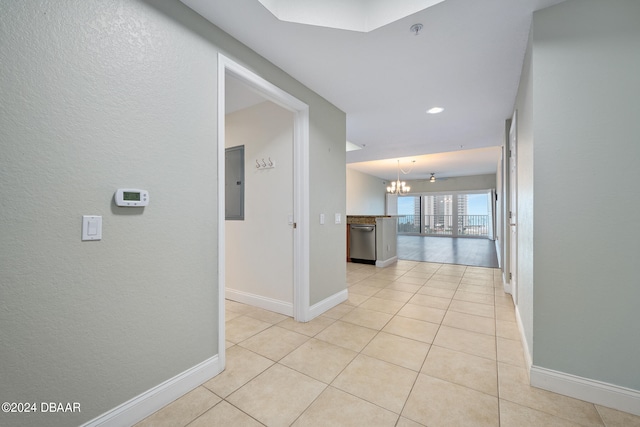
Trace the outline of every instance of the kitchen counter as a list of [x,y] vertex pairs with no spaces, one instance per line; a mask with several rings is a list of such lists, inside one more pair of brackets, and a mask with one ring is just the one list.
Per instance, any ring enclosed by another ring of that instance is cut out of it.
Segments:
[[347,225],[352,224],[375,224],[377,218],[389,218],[392,216],[384,215],[347,215],[346,220]]
[[346,219],[347,249],[347,261],[350,261],[349,255],[350,247],[350,237],[349,226],[352,224],[376,224],[376,258],[375,265],[378,267],[385,267],[397,262],[397,216],[383,215],[347,215]]

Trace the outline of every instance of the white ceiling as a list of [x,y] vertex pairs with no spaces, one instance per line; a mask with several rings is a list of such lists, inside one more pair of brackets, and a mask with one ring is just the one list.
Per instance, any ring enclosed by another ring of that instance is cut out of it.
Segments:
[[[415,170],[434,172],[443,177],[495,172],[500,150],[477,150],[483,148],[500,146],[503,142],[505,121],[512,114],[533,11],[558,3],[564,0],[447,0],[369,32],[351,31],[280,21],[257,0],[180,0],[216,25],[263,56],[345,112],[347,116],[347,139],[365,148],[347,153],[347,166],[386,179],[395,178],[397,159],[416,159]],[[434,106],[444,107],[444,113],[430,116],[424,112]],[[408,29],[417,22],[425,26],[418,36]],[[390,158],[389,162],[362,163]],[[413,172],[404,179],[419,179]]]
[[[400,174],[400,181],[409,180],[428,179],[433,172],[437,178],[490,174],[496,172],[501,151],[501,147],[487,147],[475,149],[456,151],[388,159],[350,163],[348,168],[388,180],[396,180],[398,173],[398,165],[402,170]],[[411,171],[407,175],[402,172]]]
[[356,31],[368,32],[407,16],[425,9],[444,0],[404,0],[400,1],[378,0],[257,0],[280,20],[311,25]]
[[266,101],[266,98],[257,92],[251,89],[245,84],[232,75],[227,75],[225,78],[225,112],[228,114],[253,106]]

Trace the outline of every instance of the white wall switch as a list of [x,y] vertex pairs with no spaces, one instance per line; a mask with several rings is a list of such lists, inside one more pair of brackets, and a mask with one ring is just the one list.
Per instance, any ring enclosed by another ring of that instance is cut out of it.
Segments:
[[325,215],[326,214],[322,213],[320,215],[320,224],[323,225],[325,224]]
[[341,214],[339,213],[335,213],[335,224],[341,224]]
[[82,241],[91,240],[101,240],[102,236],[102,216],[88,215],[84,215],[82,225]]

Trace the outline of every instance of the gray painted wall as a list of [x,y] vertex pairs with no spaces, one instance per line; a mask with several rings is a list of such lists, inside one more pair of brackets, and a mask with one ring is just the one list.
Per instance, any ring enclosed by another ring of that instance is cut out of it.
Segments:
[[[0,425],[77,425],[103,413],[218,353],[216,157],[217,54],[220,50],[310,106],[310,144],[311,218],[316,218],[320,211],[345,213],[345,114],[177,1],[26,0],[0,3],[0,225],[0,381],[3,400],[81,402],[82,412],[55,416],[32,415],[28,419],[0,413]],[[311,304],[346,288],[344,226],[320,227],[310,226]],[[127,186],[141,187],[150,191],[150,205],[144,209],[116,208],[111,200],[115,189]],[[103,240],[95,242],[80,242],[81,216],[85,214],[103,215]]]
[[[534,162],[533,115],[532,42],[530,37],[524,61],[516,103],[517,117],[517,175],[516,179],[517,191],[517,268],[516,272],[517,298],[516,302],[529,354],[527,359],[532,361],[533,341],[534,277],[533,273],[534,265],[534,220],[533,213],[534,181],[533,166]],[[505,252],[505,272],[509,274],[511,258],[509,240]],[[509,221],[507,217],[505,231],[510,234]]]
[[[345,146],[346,136],[346,114],[316,96],[311,103],[308,96],[301,99],[310,104],[310,148],[309,152],[310,164],[310,267],[310,305],[316,304],[346,289],[346,264],[345,260],[346,246],[345,230],[346,222],[346,174],[345,170],[346,156]],[[320,213],[326,213],[326,224],[321,225],[319,219]],[[336,213],[340,214],[340,225],[332,221]]]
[[483,190],[496,188],[496,174],[489,174],[485,175],[478,175],[457,177],[453,177],[445,179],[436,180],[433,184],[427,180],[411,180],[407,182],[411,189],[410,193],[436,192],[447,191]]
[[[534,14],[533,31],[532,66],[526,66],[519,98],[520,118],[519,184],[520,234],[528,243],[519,242],[519,260],[521,284],[533,285],[532,296],[519,301],[520,310],[533,310],[533,325],[526,325],[527,340],[533,343],[533,363],[538,366],[633,389],[640,390],[640,371],[637,366],[640,355],[640,312],[637,307],[640,296],[637,275],[637,256],[640,251],[640,229],[633,218],[640,209],[637,187],[639,180],[640,136],[640,81],[637,76],[640,65],[640,3],[635,1],[570,0]],[[521,199],[534,201],[534,207]],[[531,262],[532,270],[523,269]],[[523,222],[530,222],[525,231]]]
[[348,215],[385,215],[385,197],[386,187],[384,180],[349,168],[346,168],[346,175],[347,184],[346,189],[346,211]]

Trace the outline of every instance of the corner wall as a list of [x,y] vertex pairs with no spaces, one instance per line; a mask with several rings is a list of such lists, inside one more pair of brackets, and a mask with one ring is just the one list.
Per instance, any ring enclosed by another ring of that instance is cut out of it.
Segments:
[[[530,36],[525,55],[515,108],[517,112],[516,124],[517,130],[517,174],[516,178],[517,192],[517,240],[516,244],[517,262],[516,276],[517,294],[517,299],[516,303],[520,322],[526,343],[527,360],[531,361],[533,356],[532,352],[534,347],[534,263],[534,211],[533,207],[534,199],[534,125],[533,118],[534,110],[532,65],[532,41]],[[505,256],[505,272],[509,272],[511,259],[510,247],[506,247]],[[507,216],[505,232],[510,233],[509,221]],[[505,210],[508,214],[509,207]],[[509,160],[505,154],[508,164]]]
[[[0,413],[0,424],[65,426],[82,424],[218,355],[217,210],[217,53],[223,52],[310,106],[310,146],[311,216],[315,219],[320,211],[345,213],[345,114],[178,1],[29,0],[0,3],[0,201],[0,343],[0,378],[3,400],[79,402],[83,412],[23,417]],[[346,288],[344,227],[311,227],[310,234],[311,304]],[[139,186],[150,191],[150,205],[143,209],[115,207],[111,199],[117,187]],[[81,216],[88,214],[103,216],[103,240],[81,243]]]
[[[0,290],[0,380],[3,400],[27,402],[79,402],[82,412],[58,414],[0,414],[1,425],[78,425],[108,410],[216,355],[218,298],[216,288],[216,94],[216,58],[207,42],[141,2],[61,1],[2,2],[0,14],[0,86],[1,90],[0,139],[0,236]],[[148,189],[151,203],[145,208],[117,208],[111,200],[116,189],[125,187]],[[86,214],[103,216],[102,241],[81,241],[81,219]]]
[[640,391],[640,371],[637,363],[640,358],[640,319],[637,256],[640,252],[640,229],[634,219],[640,208],[637,186],[640,181],[639,159],[640,111],[640,48],[640,2],[620,0],[603,2],[595,0],[571,0],[535,13],[533,26],[534,208],[534,365],[549,369]]
[[625,213],[639,211],[640,201],[633,195],[640,173],[635,164],[640,155],[640,146],[637,142],[640,87],[635,71],[640,68],[640,28],[640,3],[620,0],[604,3],[593,0],[571,0],[534,13],[532,35],[524,63],[516,105],[518,113],[518,311],[532,359],[531,385],[637,414],[640,407],[640,376],[635,362],[640,359],[640,331],[637,327],[640,317],[635,304],[640,298],[634,257],[640,250],[640,228],[625,226]]

